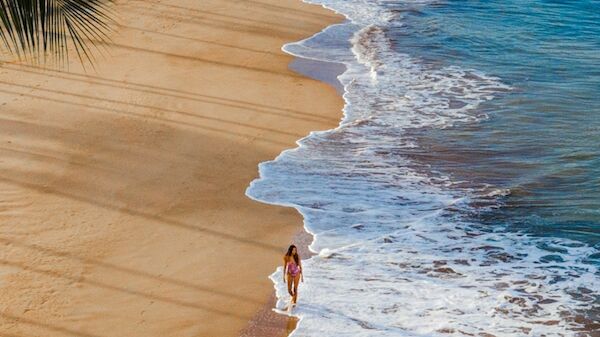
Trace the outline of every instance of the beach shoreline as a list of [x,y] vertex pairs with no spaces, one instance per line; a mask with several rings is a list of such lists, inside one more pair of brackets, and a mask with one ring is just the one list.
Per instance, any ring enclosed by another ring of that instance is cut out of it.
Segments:
[[[38,66],[7,62],[0,67],[0,117],[4,122],[0,128],[3,157],[0,169],[3,258],[0,268],[0,299],[4,305],[0,314],[0,331],[11,335],[152,336],[238,336],[274,292],[269,276],[281,262],[281,257],[303,219],[294,209],[260,203],[246,197],[244,191],[257,174],[258,163],[272,159],[311,131],[337,127],[343,102],[334,87],[295,73],[287,67],[294,58],[280,50],[283,44],[304,39],[343,18],[321,7],[294,0],[236,2],[217,0],[203,2],[116,2],[121,22],[108,46],[111,55],[99,60],[94,73],[82,71],[74,57],[67,69],[45,69]],[[287,333],[284,326],[273,335]]]
[[[259,336],[264,337],[287,336],[294,331],[299,321],[296,316],[288,316],[277,313],[273,310],[276,306],[277,302],[277,298],[273,292],[267,302],[254,316],[250,321],[247,327],[242,330],[240,337],[248,337]],[[293,56],[294,58],[289,65],[290,69],[300,74],[328,84],[335,88],[341,99],[344,91],[343,87],[337,78],[340,75],[346,70],[345,64],[320,61],[303,58],[299,56]],[[309,259],[316,254],[308,249],[314,238],[303,226],[292,238],[291,243],[297,246],[299,253],[303,260]],[[286,207],[288,206],[274,205],[276,207]],[[304,218],[302,214],[298,212],[301,217]],[[299,299],[303,296],[300,294]]]

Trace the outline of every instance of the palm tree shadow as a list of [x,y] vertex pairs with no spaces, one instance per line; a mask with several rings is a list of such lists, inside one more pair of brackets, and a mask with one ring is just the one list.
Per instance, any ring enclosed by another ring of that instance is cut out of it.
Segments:
[[[175,176],[170,180],[184,180],[198,189],[188,189],[189,196],[181,195],[177,189],[171,189],[172,181],[163,179],[161,183],[155,186],[148,186],[149,190],[130,190],[128,194],[122,194],[120,198],[114,199],[114,189],[120,186],[139,185],[139,173],[129,168],[132,162],[136,163],[167,162],[177,163],[182,171],[192,174],[201,163],[193,159],[194,155],[203,153],[203,149],[196,149],[191,158],[177,156],[159,149],[138,149],[116,139],[105,139],[103,152],[110,153],[120,159],[115,161],[110,157],[96,159],[71,155],[61,158],[44,154],[48,152],[42,147],[32,151],[26,147],[22,149],[13,149],[18,145],[13,143],[8,151],[3,151],[4,156],[11,156],[16,159],[32,163],[21,168],[5,167],[0,162],[0,181],[15,186],[39,192],[65,197],[99,207],[148,220],[168,226],[204,234],[273,252],[281,252],[279,247],[246,237],[239,236],[218,230],[218,227],[211,227],[194,224],[162,215],[160,205],[163,200],[196,200],[196,196],[211,192],[205,189],[218,185],[206,185],[213,177],[191,176]],[[27,134],[41,144],[49,143],[60,134],[63,142],[74,142],[69,148],[81,147],[83,139],[97,137],[88,130],[74,130],[45,124],[3,119],[3,125],[16,133]],[[39,171],[29,171],[26,167],[70,167],[74,163],[79,174],[66,174],[46,169]],[[198,138],[208,137],[180,130],[179,132],[202,143]],[[41,159],[50,165],[36,165]],[[161,193],[147,193],[153,190],[161,191]],[[234,177],[222,177],[221,179],[237,179]],[[250,207],[255,203],[247,199]]]
[[257,303],[261,301],[249,297],[199,285],[167,276],[161,275],[156,275],[142,270],[138,270],[121,266],[114,264],[91,258],[80,256],[67,251],[63,251],[46,247],[40,245],[28,243],[22,240],[5,238],[0,237],[0,242],[5,244],[19,247],[24,249],[36,251],[44,255],[52,256],[71,259],[81,263],[103,268],[108,269],[110,273],[119,272],[124,273],[128,275],[162,283],[168,283],[180,287],[203,293],[208,293],[220,295],[228,300],[234,300],[243,301],[249,303]]
[[216,314],[238,319],[243,320],[247,318],[234,312],[220,310],[213,307],[195,302],[185,301],[169,297],[128,288],[78,276],[71,276],[58,271],[25,265],[25,264],[7,260],[0,258],[0,265],[6,266],[42,275],[54,278],[60,278],[75,283],[83,283],[93,287],[101,288],[106,290],[119,292],[120,293],[144,298],[152,300],[159,301],[183,307],[216,313]]
[[[80,337],[102,337],[99,335],[88,333],[82,331],[78,331],[55,325],[44,322],[43,323],[38,321],[21,316],[17,316],[6,312],[0,312],[0,318],[3,318],[4,320],[17,322],[22,323],[65,335]],[[23,335],[12,335],[7,332],[0,332],[0,336],[13,337],[23,337]]]
[[273,115],[281,117],[297,119],[307,121],[337,123],[337,119],[330,118],[321,114],[313,113],[282,107],[241,100],[233,98],[223,97],[161,87],[128,81],[120,81],[100,76],[87,74],[85,75],[28,65],[6,63],[2,67],[13,71],[52,78],[59,78],[83,83],[109,87],[116,87],[125,90],[154,95],[166,96],[167,99],[180,99],[221,105],[234,108],[247,109],[254,111]]

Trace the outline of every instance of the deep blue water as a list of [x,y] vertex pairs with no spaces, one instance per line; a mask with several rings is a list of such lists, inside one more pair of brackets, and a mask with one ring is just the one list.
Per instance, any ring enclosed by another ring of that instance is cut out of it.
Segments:
[[420,132],[420,139],[425,151],[429,151],[428,160],[441,171],[454,177],[510,189],[511,193],[503,200],[505,206],[494,212],[485,214],[484,220],[491,225],[502,225],[540,235],[572,238],[600,247],[600,1],[545,1],[506,0],[502,1],[457,1],[443,2],[410,11],[403,11],[400,19],[404,25],[387,32],[394,37],[394,50],[417,56],[433,64],[452,65],[476,69],[499,78],[512,87],[511,91],[483,104],[479,109],[490,117],[475,125]]

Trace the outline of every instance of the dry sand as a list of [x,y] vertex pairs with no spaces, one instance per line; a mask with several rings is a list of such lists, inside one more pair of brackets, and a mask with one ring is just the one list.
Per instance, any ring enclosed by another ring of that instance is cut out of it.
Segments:
[[341,18],[320,7],[306,5],[297,0],[156,0],[117,2],[115,11],[121,16],[106,57],[97,60],[95,73],[81,71],[75,61],[65,70],[44,70],[38,67],[5,63],[0,68],[0,336],[41,336],[124,337],[143,336],[236,336],[269,298],[273,287],[267,276],[280,264],[282,254],[303,221],[295,210],[253,202],[244,195],[246,187],[257,175],[257,165],[276,156],[311,130],[328,129],[338,124],[342,102],[334,88],[287,70],[291,58],[279,50],[284,43],[307,37]]

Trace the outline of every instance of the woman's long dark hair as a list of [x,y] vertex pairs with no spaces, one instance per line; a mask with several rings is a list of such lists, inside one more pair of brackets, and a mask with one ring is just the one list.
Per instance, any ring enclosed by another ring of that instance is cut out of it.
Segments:
[[297,252],[297,248],[294,244],[290,245],[287,252],[285,256],[287,257],[292,256],[292,252],[294,248],[296,248],[296,252],[293,256],[294,259],[296,264],[298,265],[299,263],[299,257]]

